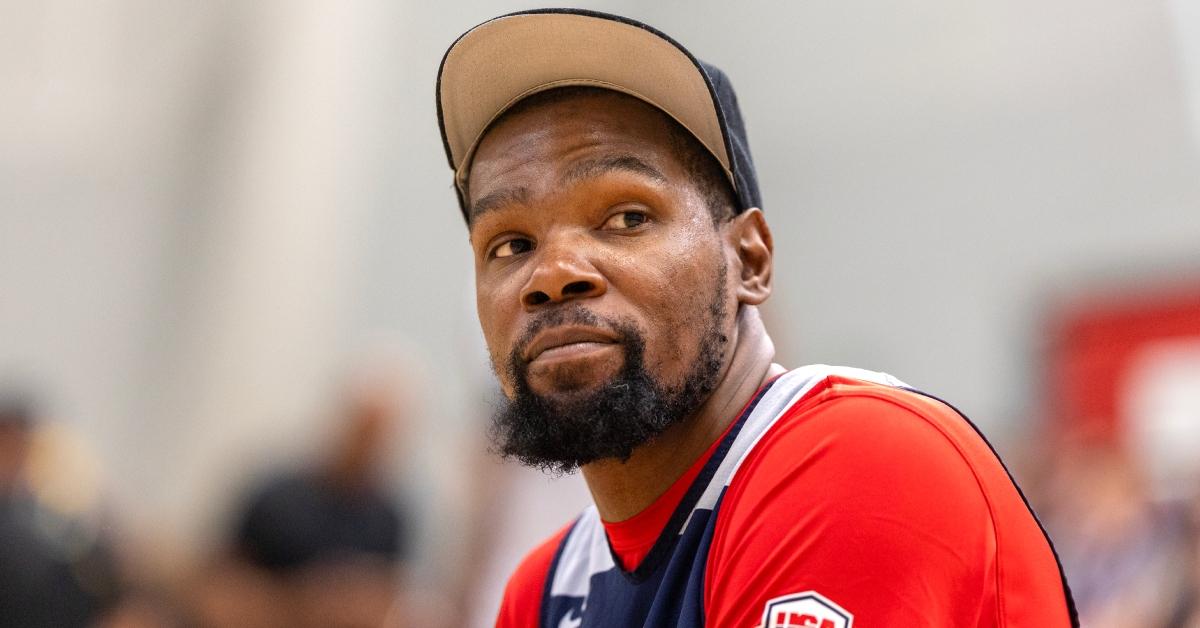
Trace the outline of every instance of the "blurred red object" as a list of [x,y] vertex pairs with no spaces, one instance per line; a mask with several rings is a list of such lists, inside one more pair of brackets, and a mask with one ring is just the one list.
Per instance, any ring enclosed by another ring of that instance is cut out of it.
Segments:
[[1188,342],[1200,340],[1200,276],[1194,281],[1179,285],[1119,291],[1109,290],[1074,298],[1052,315],[1048,327],[1048,349],[1044,387],[1046,416],[1058,423],[1057,427],[1064,438],[1121,446],[1128,417],[1123,415],[1124,384],[1138,356],[1150,345],[1173,341]]

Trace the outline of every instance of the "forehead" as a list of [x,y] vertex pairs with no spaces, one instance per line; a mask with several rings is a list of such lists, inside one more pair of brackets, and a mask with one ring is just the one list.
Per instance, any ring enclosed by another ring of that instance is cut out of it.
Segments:
[[671,120],[657,109],[635,98],[616,92],[598,90],[561,96],[552,93],[532,96],[529,103],[520,103],[490,127],[479,144],[467,178],[470,200],[476,200],[494,188],[512,180],[530,176],[542,179],[567,170],[581,162],[607,155],[633,158],[630,165],[639,161],[669,175],[680,172],[678,139]]

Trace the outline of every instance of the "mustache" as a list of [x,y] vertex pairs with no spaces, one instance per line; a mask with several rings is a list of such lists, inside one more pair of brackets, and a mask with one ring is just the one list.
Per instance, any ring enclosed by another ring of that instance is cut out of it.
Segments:
[[537,334],[546,328],[565,325],[580,325],[603,329],[616,335],[620,344],[627,344],[630,339],[628,325],[623,325],[620,321],[596,314],[579,303],[575,303],[558,308],[541,312],[527,323],[510,355],[512,363],[524,366],[526,362],[524,356],[529,345]]

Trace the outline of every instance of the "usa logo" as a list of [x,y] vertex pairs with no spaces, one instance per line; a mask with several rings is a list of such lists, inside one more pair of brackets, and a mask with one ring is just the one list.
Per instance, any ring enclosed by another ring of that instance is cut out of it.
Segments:
[[835,603],[814,591],[809,591],[775,598],[767,602],[761,624],[763,628],[852,628],[854,616]]

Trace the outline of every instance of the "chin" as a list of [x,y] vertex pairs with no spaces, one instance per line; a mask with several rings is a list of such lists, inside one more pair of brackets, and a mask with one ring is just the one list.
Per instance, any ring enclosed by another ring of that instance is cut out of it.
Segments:
[[625,365],[623,359],[606,359],[593,361],[560,363],[546,368],[531,367],[527,376],[528,385],[531,391],[546,398],[561,398],[568,399],[593,392],[613,383],[618,377]]

